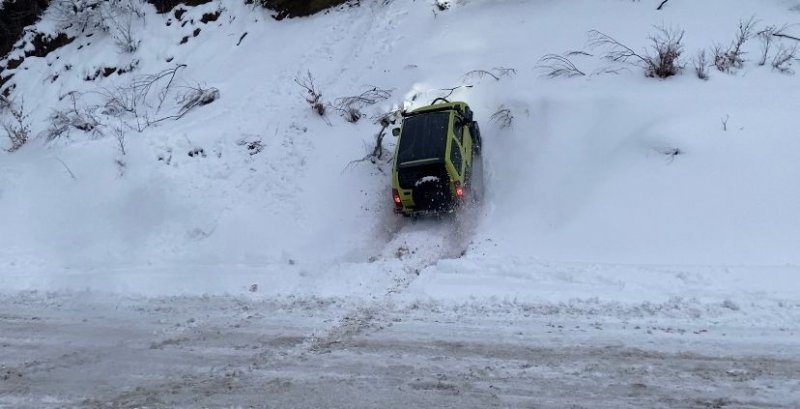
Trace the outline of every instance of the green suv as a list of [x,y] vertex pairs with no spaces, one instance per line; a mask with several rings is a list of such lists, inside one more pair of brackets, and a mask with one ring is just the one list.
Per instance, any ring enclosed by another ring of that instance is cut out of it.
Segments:
[[453,211],[469,194],[471,186],[471,178],[474,157],[480,155],[481,141],[479,128],[468,105],[463,102],[450,102],[443,98],[437,98],[432,104],[404,114],[401,128],[393,128],[393,134],[399,137],[395,151],[392,175],[392,190],[395,212],[406,216]]

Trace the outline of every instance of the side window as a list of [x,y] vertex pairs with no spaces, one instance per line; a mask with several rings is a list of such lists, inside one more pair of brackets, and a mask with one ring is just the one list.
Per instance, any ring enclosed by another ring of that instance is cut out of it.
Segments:
[[459,142],[459,143],[463,145],[463,126],[460,121],[460,119],[456,116],[454,120],[454,133],[456,138]]
[[462,172],[462,158],[460,144],[454,140],[451,144],[450,160],[455,167],[460,176]]

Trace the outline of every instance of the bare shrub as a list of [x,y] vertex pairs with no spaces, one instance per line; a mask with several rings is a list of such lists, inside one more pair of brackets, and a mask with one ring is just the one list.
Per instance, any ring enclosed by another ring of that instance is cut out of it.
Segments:
[[124,129],[118,127],[114,129],[114,133],[115,139],[117,143],[117,148],[120,154],[124,157],[127,153],[126,146],[126,135]]
[[693,64],[695,72],[698,78],[704,80],[708,80],[709,78],[707,69],[709,65],[707,59],[706,50],[700,50],[697,54],[693,60]]
[[[347,166],[349,167],[355,164],[368,161],[374,164],[377,164],[384,157],[385,149],[383,145],[383,140],[385,136],[385,132],[390,123],[386,122],[381,124],[381,128],[377,134],[376,132],[374,143],[366,155],[360,159],[351,161]],[[377,170],[383,171],[379,166]]]
[[590,46],[604,50],[606,59],[616,62],[633,64],[643,68],[646,76],[651,77],[666,78],[678,74],[684,66],[680,63],[680,57],[683,51],[682,41],[685,31],[677,29],[656,26],[656,34],[650,36],[652,49],[645,54],[639,54],[629,47],[610,36],[594,29],[589,32]]
[[45,133],[47,140],[51,141],[65,135],[69,135],[71,129],[77,129],[86,132],[90,132],[97,131],[100,124],[97,118],[90,113],[88,109],[77,110],[72,109],[66,110],[56,110],[52,112],[49,118],[50,125]]
[[551,78],[562,77],[566,77],[585,76],[586,74],[575,66],[575,64],[569,59],[567,57],[555,54],[547,54],[539,59],[539,65],[536,66],[543,74],[543,75]]
[[[403,104],[399,104],[389,111],[383,113],[372,118],[375,124],[380,125],[380,129],[375,135],[374,144],[367,147],[368,154],[361,158],[350,162],[347,166],[351,166],[355,164],[367,161],[378,165],[377,168],[380,172],[384,172],[381,166],[386,150],[383,144],[383,141],[386,135],[386,130],[390,127],[400,122],[405,111]],[[391,156],[387,159],[391,160]]]
[[213,87],[205,88],[199,85],[191,87],[183,87],[184,91],[178,94],[177,100],[180,105],[177,115],[178,118],[184,115],[194,108],[207,105],[219,99],[220,93],[218,89]]
[[141,0],[108,0],[99,7],[101,18],[103,24],[102,28],[111,35],[119,49],[126,53],[132,53],[138,50],[141,41],[136,34],[134,26],[137,20],[143,20],[144,16]]
[[713,49],[714,59],[713,63],[720,72],[731,72],[743,67],[745,53],[742,48],[745,43],[752,37],[755,24],[755,20],[751,17],[748,21],[740,21],[737,33],[735,38],[728,47],[723,47],[719,45],[715,45]]
[[656,55],[646,57],[648,65],[646,72],[647,76],[652,77],[665,78],[676,75],[682,70],[683,66],[680,64],[679,59],[683,51],[682,41],[684,34],[684,30],[670,29],[662,27],[656,27],[657,33],[650,37],[651,46]]
[[73,91],[60,98],[69,97],[72,103],[69,108],[55,110],[50,114],[49,121],[50,123],[48,128],[45,132],[45,137],[49,142],[65,135],[68,136],[72,128],[87,132],[98,132],[101,124],[91,107],[79,107],[78,103],[79,93]]
[[112,89],[103,89],[101,93],[105,98],[104,111],[107,115],[121,117],[127,115],[131,115],[135,121],[135,128],[140,132],[152,124],[172,116],[172,115],[155,120],[151,118],[159,114],[168,96],[173,95],[175,91],[172,86],[176,76],[181,69],[187,66],[183,64],[179,64],[174,67],[155,74],[142,75],[135,78],[129,84]]
[[[68,94],[72,101],[71,107],[55,111],[51,116],[51,124],[47,138],[51,140],[63,135],[73,128],[82,130],[102,133],[100,130],[110,123],[118,123],[141,132],[150,126],[162,121],[180,119],[195,108],[209,104],[220,98],[220,91],[216,88],[203,86],[199,84],[189,85],[179,80],[178,74],[185,65],[181,64],[154,74],[137,76],[128,84],[114,88],[84,93],[73,92]],[[79,100],[86,94],[99,94],[102,100],[88,105]]]
[[358,95],[338,98],[334,102],[333,107],[346,121],[354,123],[361,119],[363,115],[361,111],[364,107],[372,105],[390,98],[392,91],[372,86],[367,90]]
[[378,124],[383,127],[388,127],[391,125],[397,124],[402,118],[402,116],[406,111],[406,110],[403,104],[400,104],[395,106],[392,110],[385,112],[371,118],[374,124]]
[[503,106],[501,106],[497,111],[490,116],[490,120],[494,122],[498,125],[500,129],[504,129],[509,127],[512,125],[514,117],[510,109]]
[[111,91],[106,91],[105,111],[111,115],[132,114],[136,122],[136,128],[140,131],[151,125],[162,121],[179,119],[195,108],[209,104],[220,97],[219,90],[212,87],[206,88],[198,84],[192,86],[176,84],[176,78],[180,70],[187,66],[183,64],[179,64],[174,67],[155,74],[139,76],[128,85]]
[[781,44],[773,58],[772,65],[773,69],[785,74],[793,74],[794,72],[791,68],[792,60],[797,59],[797,55],[798,47],[796,43],[791,47],[786,47]]
[[138,21],[142,21],[145,15],[144,8],[144,0],[54,0],[51,6],[54,18],[59,25],[61,30],[73,29],[80,32],[84,32],[88,30],[99,29],[109,34],[122,52],[131,53],[137,50],[141,42],[136,33],[135,25]]
[[490,77],[496,81],[499,81],[503,78],[508,78],[512,77],[516,74],[516,70],[513,68],[504,67],[495,67],[490,70],[486,70],[480,69],[467,72],[463,77],[464,81],[468,81],[474,79],[482,79],[486,77]]
[[126,140],[126,134],[124,129],[116,126],[113,130],[116,143],[117,150],[119,155],[114,161],[117,166],[119,175],[120,177],[124,175],[127,169],[127,163],[124,157],[127,155]]
[[758,63],[759,66],[763,66],[766,64],[770,49],[771,49],[772,42],[775,37],[774,34],[777,30],[775,26],[769,26],[764,29],[758,32],[757,35],[758,38],[761,42],[762,46],[762,50],[761,57]]
[[18,150],[28,142],[31,130],[31,125],[29,120],[29,116],[25,111],[24,106],[24,102],[20,102],[19,106],[4,99],[7,105],[6,109],[10,115],[10,118],[3,120],[1,125],[10,142],[10,146],[6,151],[13,152]]
[[134,80],[127,89],[132,97],[132,99],[127,99],[134,104],[132,108],[135,111],[137,105],[142,104],[146,105],[153,89],[158,89],[157,93],[158,103],[156,110],[156,114],[160,111],[171,90],[172,85],[178,72],[187,66],[184,64],[177,64],[175,67],[163,70],[155,74],[142,75],[134,79]]
[[64,29],[68,27],[73,27],[82,33],[88,28],[95,28],[100,26],[101,22],[100,8],[103,4],[103,0],[56,0],[51,3],[50,9],[56,22],[60,24],[60,29]]
[[369,160],[374,163],[378,160],[382,159],[384,154],[383,140],[387,126],[382,126],[380,130],[375,137],[375,143],[372,151],[368,156]]
[[294,82],[305,90],[306,94],[305,98],[307,103],[311,106],[312,110],[320,116],[325,116],[326,112],[325,104],[322,101],[322,95],[321,93],[314,83],[314,79],[310,71],[309,70],[304,78],[299,76],[294,79]]

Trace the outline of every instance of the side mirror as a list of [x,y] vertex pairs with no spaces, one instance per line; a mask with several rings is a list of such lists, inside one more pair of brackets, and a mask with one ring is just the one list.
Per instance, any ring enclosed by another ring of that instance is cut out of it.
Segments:
[[392,129],[392,135],[396,137],[398,137],[400,135],[401,131],[401,129],[396,127]]

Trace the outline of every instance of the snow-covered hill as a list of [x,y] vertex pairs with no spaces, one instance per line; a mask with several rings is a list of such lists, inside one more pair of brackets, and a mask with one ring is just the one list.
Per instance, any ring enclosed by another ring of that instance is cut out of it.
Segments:
[[[241,4],[215,2],[162,15],[143,4],[144,19],[134,19],[135,53],[121,52],[112,32],[71,33],[76,40],[42,58],[30,57],[14,72],[14,98],[30,114],[32,141],[15,153],[2,153],[2,263],[6,288],[93,287],[110,290],[150,283],[164,291],[242,291],[254,283],[283,287],[303,270],[321,277],[339,275],[328,270],[364,270],[352,280],[374,282],[375,272],[397,263],[396,250],[429,247],[432,236],[459,257],[456,268],[469,270],[513,260],[529,273],[550,262],[677,265],[790,266],[799,262],[800,227],[794,214],[799,191],[794,122],[796,77],[757,63],[761,48],[757,35],[745,44],[745,66],[731,74],[711,68],[708,82],[695,77],[690,60],[697,50],[733,41],[739,22],[755,17],[754,34],[770,25],[794,24],[800,16],[790,2],[706,2],[691,6],[669,3],[660,11],[647,2],[616,1],[555,3],[457,2],[444,12],[427,3],[371,2],[313,17],[275,22],[265,11]],[[451,97],[471,103],[486,134],[486,197],[467,236],[439,229],[436,222],[409,223],[392,215],[386,193],[392,137],[384,139],[387,152],[379,163],[351,163],[367,154],[380,127],[369,119],[398,107],[424,104],[456,87]],[[73,128],[50,144],[44,141],[53,111],[97,106],[122,87],[181,64],[173,81],[181,86],[220,90],[220,100],[191,110],[184,117],[144,127],[141,123],[173,114],[169,94],[164,108],[118,118],[93,110],[99,124],[92,133]],[[655,25],[685,30],[682,75],[662,80],[644,77],[642,69],[601,60],[602,50],[587,47],[587,31],[596,29],[645,54]],[[294,82],[310,73],[326,104],[377,87],[391,91],[391,98],[364,109],[365,118],[354,125],[343,120],[331,106],[325,118],[317,117],[304,101],[304,90]],[[574,50],[591,53],[570,58],[588,76],[552,79],[542,75],[540,56]],[[514,120],[507,129],[489,116],[507,107]],[[51,9],[38,26],[44,32],[58,27]],[[794,45],[791,39],[776,37],[770,53]],[[85,80],[108,67],[133,71]],[[449,251],[430,251],[430,267]],[[202,24],[203,15],[218,15],[218,19]]]
[[[14,152],[0,152],[0,290],[14,298],[26,291],[49,292],[71,299],[75,291],[126,297],[219,296],[256,302],[344,305],[343,323],[353,310],[363,323],[402,311],[459,316],[506,314],[519,319],[528,315],[668,327],[677,323],[752,331],[782,328],[795,334],[800,324],[800,217],[800,165],[798,161],[796,57],[774,68],[775,56],[799,45],[800,2],[784,0],[670,0],[658,11],[659,1],[597,0],[556,1],[466,0],[433,4],[427,1],[375,0],[309,17],[276,21],[265,10],[233,1],[215,1],[177,13],[158,14],[147,4],[131,20],[136,51],[122,52],[118,30],[70,32],[75,40],[43,57],[28,57],[13,71],[13,101],[29,115],[32,140]],[[389,174],[394,138],[387,132],[384,155],[376,161],[357,161],[370,153],[380,127],[374,119],[400,107],[417,107],[443,95],[470,103],[484,133],[484,195],[480,206],[441,220],[406,220],[392,214]],[[608,35],[642,55],[652,55],[650,38],[658,27],[684,33],[681,74],[665,79],[649,78],[639,65],[603,59],[604,49],[588,44],[591,29]],[[726,49],[746,21],[753,21],[752,36],[743,46],[743,67],[723,73],[715,68],[711,48]],[[392,91],[389,98],[361,108],[365,117],[353,125],[336,113],[336,100],[375,88]],[[99,120],[91,132],[74,129],[48,142],[52,113],[72,109]],[[109,100],[134,95],[138,81],[173,68],[133,112],[109,109]],[[583,75],[550,78],[542,56],[564,54]],[[310,74],[328,109],[324,118],[312,111],[299,84]],[[183,96],[218,89],[220,98],[185,112]],[[55,35],[60,18],[50,9],[36,28]],[[706,49],[708,80],[697,78],[692,59]],[[766,29],[772,26],[784,36],[772,36],[765,64],[760,66]],[[800,400],[795,383],[780,395],[787,408]],[[797,342],[776,336],[769,340],[790,352]],[[338,337],[362,333],[345,326],[329,330]],[[512,118],[507,126],[494,114],[505,109]]]

